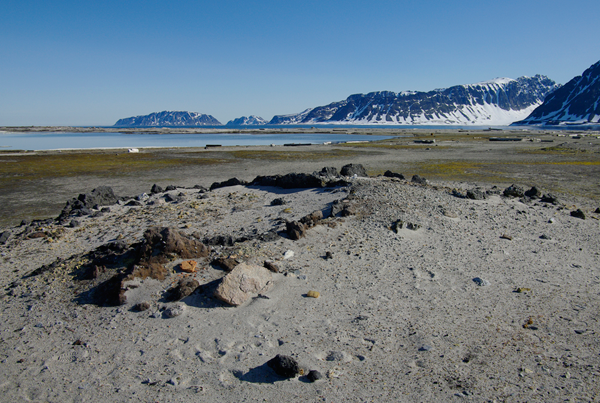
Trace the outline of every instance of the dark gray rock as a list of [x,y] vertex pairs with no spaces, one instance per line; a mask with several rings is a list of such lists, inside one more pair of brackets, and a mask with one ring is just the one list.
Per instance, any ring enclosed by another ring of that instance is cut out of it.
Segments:
[[479,189],[471,189],[466,191],[466,198],[474,200],[482,200],[487,199],[487,194],[482,191]]
[[246,185],[248,184],[246,181],[240,180],[236,178],[232,178],[222,182],[215,182],[210,186],[210,190],[218,189],[218,188],[234,186],[242,185]]
[[287,203],[283,198],[277,198],[273,200],[272,200],[270,204],[272,206],[276,206],[288,204]]
[[290,239],[295,240],[297,240],[305,236],[307,227],[306,226],[306,225],[300,222],[296,221],[291,221],[286,222],[286,232]]
[[505,189],[502,194],[506,197],[522,197],[526,194],[525,193],[524,189],[520,186],[513,184]]
[[559,202],[557,197],[552,194],[548,193],[549,194],[545,194],[541,197],[540,201],[546,203],[556,204]]
[[5,231],[0,234],[0,244],[6,244],[10,236],[10,232],[9,231]]
[[292,378],[296,376],[300,373],[300,369],[299,365],[295,359],[289,356],[279,354],[267,362],[267,365],[274,370],[275,373],[280,376],[286,378]]
[[348,177],[356,175],[356,176],[361,177],[368,177],[366,170],[362,164],[348,164],[344,166],[343,166],[340,172],[342,176],[346,176]]
[[156,184],[154,184],[151,189],[151,193],[153,194],[162,193],[164,191],[162,187],[161,187]]
[[423,184],[423,185],[427,184],[427,179],[424,178],[419,176],[420,175],[413,175],[413,178],[412,176],[411,181],[412,183]]
[[323,378],[323,376],[319,371],[315,370],[311,370],[307,375],[307,379],[311,382],[315,382]]
[[313,173],[314,176],[323,176],[328,178],[332,178],[340,176],[336,168],[334,167],[322,167],[321,171]]
[[135,311],[140,312],[148,310],[150,307],[150,303],[146,301],[135,304],[132,308],[132,310]]
[[585,220],[586,218],[585,213],[580,209],[578,209],[574,211],[569,212],[572,217],[583,219]]
[[131,200],[124,205],[126,206],[142,206],[142,203],[139,201],[135,200]]
[[397,178],[403,180],[405,180],[405,178],[403,174],[399,173],[395,173],[389,170],[387,170],[383,175],[383,176],[393,178]]
[[252,181],[252,185],[259,186],[269,186],[278,187],[286,189],[315,188],[325,187],[327,183],[323,178],[311,174],[299,173],[291,173],[285,175],[263,176],[258,176]]
[[199,281],[189,277],[185,277],[180,279],[178,283],[167,291],[165,299],[168,301],[178,301],[192,294],[199,286]]
[[166,192],[176,190],[177,188],[177,186],[173,185],[168,185],[165,190]]
[[533,186],[532,188],[524,192],[524,195],[532,199],[537,199],[541,197],[542,197],[542,193],[537,187]]
[[164,200],[167,202],[173,203],[177,203],[181,201],[182,201],[182,197],[175,195],[169,194],[169,193],[164,196]]

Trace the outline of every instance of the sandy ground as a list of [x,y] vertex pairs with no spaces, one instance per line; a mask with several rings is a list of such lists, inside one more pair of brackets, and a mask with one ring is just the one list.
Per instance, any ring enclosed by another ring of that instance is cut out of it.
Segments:
[[[432,180],[426,185],[382,177],[352,178],[349,186],[326,189],[288,189],[240,186],[226,187],[207,192],[182,188],[169,192],[180,201],[165,202],[165,193],[150,196],[138,206],[113,205],[102,217],[81,218],[77,228],[48,223],[3,228],[10,236],[1,248],[0,393],[3,401],[87,402],[92,401],[307,401],[311,402],[426,401],[596,401],[600,399],[599,301],[600,283],[599,199],[560,193],[558,204],[501,196],[492,184]],[[318,209],[327,213],[338,199],[352,206],[353,215],[326,219],[295,241],[282,234],[269,240],[258,237],[229,246],[214,246],[209,257],[197,259],[200,270],[193,275],[202,286],[181,301],[165,302],[165,291],[182,277],[177,256],[168,264],[169,274],[165,280],[135,280],[124,305],[113,307],[84,303],[82,296],[94,283],[77,277],[85,258],[81,255],[116,239],[130,245],[139,242],[148,226],[169,226],[202,238],[218,235],[248,237],[285,229],[285,221],[296,220]],[[272,287],[239,307],[230,307],[213,296],[215,287],[227,273],[211,263],[218,256],[261,265],[267,258],[279,266]],[[276,375],[266,363],[278,354],[294,357],[305,371],[317,370],[325,376],[312,384],[304,375],[288,379]],[[285,173],[250,164],[236,169],[249,169],[247,176],[224,172],[203,177],[204,185],[235,176],[250,180],[258,173]],[[340,164],[299,162],[283,171],[311,172]],[[476,186],[491,193],[485,200],[472,200],[460,196]],[[34,270],[62,259],[55,269],[33,276]],[[169,319],[164,310],[179,307],[183,314]],[[151,308],[139,313],[131,307],[146,300]],[[128,195],[150,190],[144,182],[144,190],[130,188]],[[570,216],[579,207],[587,219]],[[44,237],[29,239],[28,233],[43,232]],[[307,297],[309,291],[319,291],[319,299]],[[287,203],[271,205],[279,197]]]

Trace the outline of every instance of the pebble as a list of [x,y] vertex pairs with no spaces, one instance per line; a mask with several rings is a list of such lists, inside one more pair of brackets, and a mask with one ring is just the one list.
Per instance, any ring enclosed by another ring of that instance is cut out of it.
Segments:
[[307,379],[311,382],[315,382],[323,378],[323,376],[319,371],[315,370],[311,370],[307,375]]
[[424,345],[418,349],[420,350],[418,351],[429,351],[433,348],[429,345]]
[[479,286],[488,286],[492,284],[487,280],[477,277],[472,280]]
[[318,291],[314,291],[312,290],[307,293],[307,297],[315,298],[319,298],[320,297],[320,293]]
[[286,260],[292,258],[294,256],[294,252],[291,250],[287,250],[284,254],[283,259]]
[[292,378],[300,373],[300,368],[296,360],[289,356],[279,354],[267,362],[267,365],[274,370],[276,374],[285,378]]
[[177,306],[175,307],[168,308],[164,311],[164,315],[169,318],[173,318],[182,315],[184,310],[183,306]]

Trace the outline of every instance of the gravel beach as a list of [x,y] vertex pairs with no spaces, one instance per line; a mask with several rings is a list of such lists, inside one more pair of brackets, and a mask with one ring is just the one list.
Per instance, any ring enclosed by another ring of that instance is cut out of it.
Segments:
[[[175,164],[111,175],[104,171],[58,176],[33,176],[18,186],[4,173],[3,218],[0,240],[1,301],[0,392],[5,401],[93,402],[100,401],[304,401],[313,402],[442,401],[597,401],[600,397],[599,313],[600,309],[600,140],[594,136],[575,139],[547,132],[517,143],[448,132],[427,145],[406,139],[368,145],[228,148],[224,150],[140,150],[153,158],[189,159],[190,164]],[[28,153],[5,153],[0,159],[18,161]],[[50,162],[57,153],[36,153]]]

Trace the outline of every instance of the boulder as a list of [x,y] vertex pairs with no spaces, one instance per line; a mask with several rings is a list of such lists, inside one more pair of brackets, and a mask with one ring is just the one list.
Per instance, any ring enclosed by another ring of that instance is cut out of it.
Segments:
[[167,291],[166,301],[178,301],[192,294],[199,286],[199,282],[191,277],[186,277],[181,279],[180,279],[178,283]]
[[151,193],[153,194],[162,193],[164,191],[162,187],[161,187],[156,184],[154,184],[151,189]]
[[502,194],[506,197],[522,197],[526,194],[525,193],[524,189],[520,186],[513,184],[505,189]]
[[186,273],[194,273],[196,272],[197,262],[193,260],[187,260],[180,263],[180,270]]
[[479,189],[471,189],[466,191],[466,196],[468,199],[477,200],[483,200],[487,198],[487,194],[482,191]]
[[368,177],[366,170],[362,164],[348,164],[344,166],[343,166],[340,172],[342,176],[346,176],[350,177],[355,175],[359,177]]
[[200,257],[206,257],[210,254],[210,249],[202,243],[173,228],[165,227],[151,227],[145,231],[144,236],[145,241],[142,250],[143,255],[149,258],[156,254],[156,251],[164,255],[175,254],[184,259]]
[[586,218],[585,213],[580,209],[578,209],[574,211],[569,212],[572,217],[583,219],[585,220]]
[[300,367],[296,360],[289,356],[279,354],[267,362],[267,365],[274,370],[275,373],[280,376],[286,378],[292,378],[296,376],[300,373]]
[[306,225],[300,222],[296,221],[289,221],[287,222],[286,223],[286,232],[290,239],[295,240],[297,240],[305,236],[307,227]]
[[6,244],[10,236],[10,232],[9,231],[5,231],[0,234],[0,244]]
[[213,190],[218,188],[225,187],[241,185],[245,185],[249,184],[245,181],[240,180],[236,178],[232,178],[228,180],[221,182],[215,182],[210,186],[210,190]]
[[404,175],[400,173],[395,173],[389,170],[388,170],[382,175],[386,177],[401,179],[402,180],[406,179],[405,178]]
[[537,187],[533,186],[528,190],[524,192],[524,195],[532,199],[537,199],[541,197],[542,197],[542,192]]
[[268,289],[272,283],[272,275],[270,271],[263,267],[256,265],[241,263],[233,269],[230,273],[225,276],[215,292],[215,297],[230,305],[237,306],[241,305],[253,296]]
[[424,178],[419,176],[420,175],[413,175],[412,179],[411,177],[411,182],[414,183],[419,184],[423,184],[423,185],[427,184],[427,179]]
[[230,272],[231,271],[239,264],[237,260],[230,258],[221,257],[216,259],[212,262],[213,265],[218,266],[226,271]]
[[264,176],[258,176],[252,181],[252,185],[259,186],[269,186],[278,187],[286,189],[313,188],[317,188],[324,187],[326,184],[322,178],[314,175],[302,173],[292,173],[284,175]]

